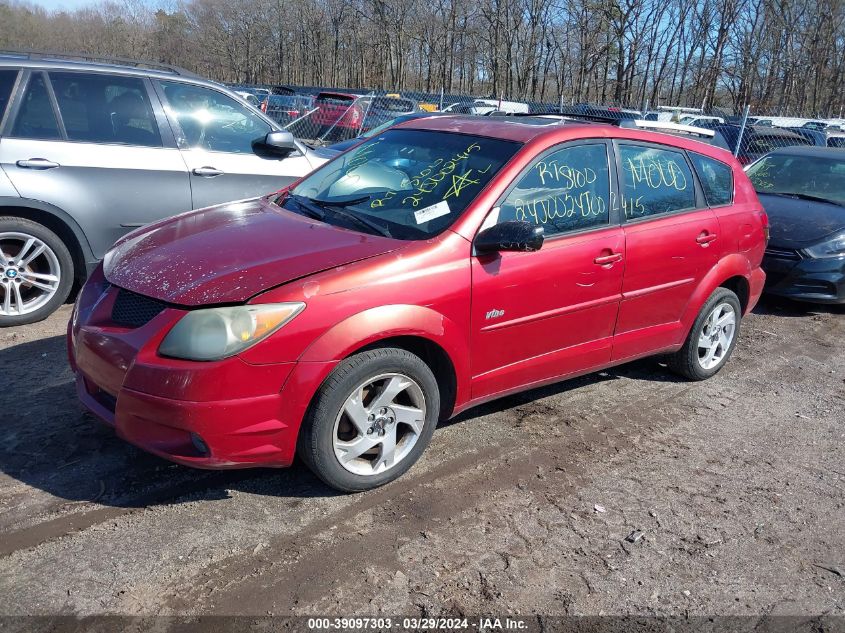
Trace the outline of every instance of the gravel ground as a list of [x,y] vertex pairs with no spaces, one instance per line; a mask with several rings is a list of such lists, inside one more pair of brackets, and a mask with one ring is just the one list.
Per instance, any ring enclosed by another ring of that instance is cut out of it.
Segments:
[[63,340],[69,305],[41,324],[0,331],[0,614],[60,614],[437,615],[442,614],[843,615],[845,607],[845,313],[841,308],[814,308],[766,300],[744,323],[735,355],[718,377],[698,384],[679,380],[653,358],[491,403],[441,426],[423,460],[406,476],[383,489],[352,496],[335,495],[303,469],[206,472],[172,465],[128,446],[78,410]]

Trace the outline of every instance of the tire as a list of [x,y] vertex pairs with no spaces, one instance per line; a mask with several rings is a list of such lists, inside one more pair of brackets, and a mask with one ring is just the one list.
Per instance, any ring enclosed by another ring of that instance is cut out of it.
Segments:
[[[344,492],[357,492],[379,487],[400,477],[417,461],[429,443],[436,427],[440,408],[440,396],[437,382],[430,368],[418,357],[403,349],[391,348],[378,348],[356,354],[342,361],[326,379],[319,389],[303,422],[298,441],[298,454],[314,473],[329,486]],[[390,451],[391,439],[396,450]]]
[[[54,232],[42,225],[27,219],[2,215],[0,219],[0,295],[0,328],[32,323],[45,319],[66,301],[74,282],[74,265],[68,248]],[[23,260],[18,259],[24,249]]]
[[[715,290],[701,309],[682,348],[677,352],[667,357],[668,366],[673,371],[691,380],[698,381],[709,378],[719,372],[732,353],[739,335],[741,319],[741,305],[735,293],[723,286]],[[733,313],[733,326],[729,336],[724,328],[729,324],[728,315],[729,310]],[[713,319],[720,320],[723,325],[716,331]],[[707,348],[703,347],[704,339],[709,339],[711,347]],[[713,354],[708,356],[713,349]]]

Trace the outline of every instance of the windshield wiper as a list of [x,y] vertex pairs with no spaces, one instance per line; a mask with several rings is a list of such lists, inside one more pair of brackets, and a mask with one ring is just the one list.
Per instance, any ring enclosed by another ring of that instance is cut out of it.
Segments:
[[810,194],[794,192],[762,192],[770,195],[774,195],[793,198],[826,203],[838,206],[845,206],[841,203],[827,198]]
[[289,194],[289,196],[297,205],[302,213],[308,217],[322,221],[325,219],[325,213],[319,208],[310,204],[306,203],[306,201],[310,203],[310,199],[306,197],[293,194]]
[[316,204],[322,207],[346,207],[368,201],[373,196],[367,195],[345,200],[323,200],[315,198],[307,198],[311,203]]
[[323,208],[330,209],[332,213],[350,220],[358,225],[369,229],[385,237],[392,238],[390,231],[386,228],[362,216],[346,211],[345,207],[367,201],[372,196],[364,196],[354,199],[339,201],[326,201],[308,197],[308,201]]

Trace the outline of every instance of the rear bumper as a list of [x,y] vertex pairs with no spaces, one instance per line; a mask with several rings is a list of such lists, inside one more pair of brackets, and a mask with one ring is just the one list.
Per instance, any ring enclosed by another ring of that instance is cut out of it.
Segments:
[[816,303],[837,304],[845,303],[845,257],[817,259],[799,256],[795,259],[788,259],[766,256],[762,262],[768,278],[765,289],[767,293],[796,300]]
[[759,267],[752,270],[749,282],[749,300],[745,312],[747,314],[751,312],[757,304],[763,292],[766,279],[766,273]]

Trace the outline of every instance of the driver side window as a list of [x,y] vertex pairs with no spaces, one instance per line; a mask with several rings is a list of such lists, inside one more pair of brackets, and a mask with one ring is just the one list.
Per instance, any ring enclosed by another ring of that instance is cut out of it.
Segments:
[[546,237],[567,232],[609,225],[610,180],[606,144],[595,143],[567,147],[546,155],[534,163],[500,206],[498,222],[513,220],[524,221],[544,227]]
[[179,139],[181,148],[199,148],[216,152],[241,153],[254,153],[253,145],[259,142],[273,129],[258,116],[230,97],[213,89],[177,82],[161,81],[168,104],[168,113],[178,121],[184,135]]

